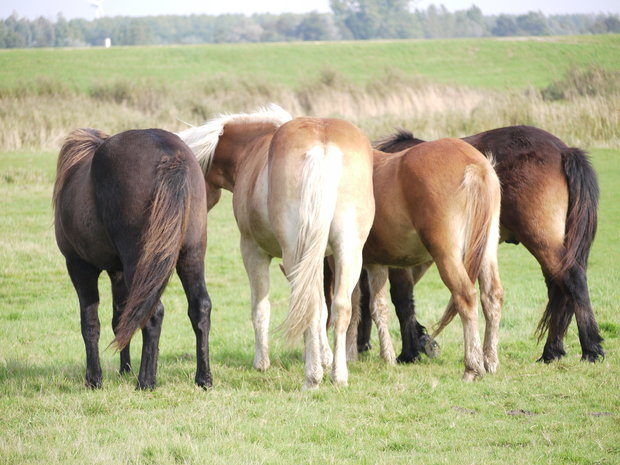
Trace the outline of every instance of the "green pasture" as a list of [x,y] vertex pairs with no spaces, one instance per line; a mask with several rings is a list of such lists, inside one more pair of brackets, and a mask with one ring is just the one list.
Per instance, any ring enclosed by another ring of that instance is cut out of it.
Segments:
[[[195,346],[184,294],[175,276],[163,297],[166,313],[161,340],[157,390],[135,391],[136,375],[118,376],[118,355],[105,347],[112,339],[110,290],[104,275],[100,281],[104,388],[92,391],[84,387],[85,354],[80,331],[78,302],[54,239],[51,198],[57,152],[32,149],[12,151],[0,146],[0,464],[11,464],[352,464],[620,464],[620,320],[618,316],[620,197],[620,131],[608,130],[598,137],[602,144],[588,147],[602,189],[598,232],[590,258],[588,276],[592,302],[605,342],[606,359],[596,364],[581,363],[576,324],[572,322],[566,339],[567,357],[549,365],[534,363],[543,350],[534,333],[546,302],[546,289],[537,263],[523,247],[504,244],[499,247],[501,273],[506,295],[500,334],[500,367],[498,373],[471,384],[462,383],[463,357],[461,324],[457,319],[440,335],[441,356],[414,365],[387,367],[379,358],[376,331],[372,340],[374,348],[350,366],[349,387],[336,389],[326,377],[318,392],[302,393],[303,368],[301,345],[288,350],[276,330],[287,311],[288,288],[275,260],[272,266],[271,368],[263,374],[252,369],[254,343],[247,280],[241,260],[229,193],[209,215],[206,279],[212,300],[211,361],[215,385],[207,392],[194,386]],[[74,92],[89,93],[100,82],[140,80],[164,86],[194,89],[197,81],[225,83],[235,77],[299,88],[329,69],[361,85],[392,68],[426,76],[433,81],[498,91],[545,87],[569,69],[581,66],[620,70],[620,35],[552,38],[283,44],[0,51],[0,115],[4,125],[18,125],[2,139],[8,141],[22,130],[45,135],[41,147],[64,135],[72,114],[91,119],[105,114],[110,120],[87,122],[107,130],[123,110],[123,125],[137,117],[142,125],[174,119],[166,113],[157,120],[147,111],[121,101],[94,111],[63,97]],[[566,118],[561,135],[570,145],[577,145],[604,120],[608,126],[619,120],[618,96],[578,100],[580,105],[536,101],[536,112],[517,111],[507,121],[517,124],[562,120],[578,107],[580,125]],[[415,289],[419,321],[430,326],[440,318],[449,295],[433,268]],[[467,115],[443,117],[438,113],[431,122],[458,134],[471,129]],[[134,371],[139,367],[140,338],[137,334],[132,347]],[[395,314],[389,327],[398,351],[401,345]],[[491,114],[480,121],[498,125],[504,116]],[[12,113],[25,113],[15,124]]]
[[43,93],[50,83],[61,84],[68,90],[86,92],[95,85],[116,80],[121,76],[127,81],[143,80],[176,84],[204,82],[218,76],[251,78],[254,82],[278,84],[294,88],[315,79],[326,69],[339,73],[358,84],[364,84],[390,70],[399,70],[408,75],[421,75],[445,84],[459,84],[494,89],[542,87],[559,78],[569,69],[596,66],[611,69],[620,68],[620,35],[595,35],[596,36],[530,38],[433,40],[248,44],[228,44],[188,46],[144,47],[120,47],[88,49],[54,49],[0,50],[0,68],[2,72],[0,92],[10,92],[16,89],[39,87]]
[[[213,301],[211,351],[214,386],[208,393],[193,386],[194,346],[184,296],[176,277],[163,298],[167,310],[161,342],[158,387],[154,392],[135,391],[135,376],[117,376],[117,356],[110,350],[103,351],[104,388],[93,392],[83,386],[85,357],[80,332],[77,300],[54,242],[50,200],[56,154],[48,153],[1,153],[0,206],[3,216],[0,225],[0,407],[3,425],[0,431],[0,458],[3,464],[54,463],[136,464],[169,463],[483,463],[612,464],[620,461],[620,326],[617,314],[617,290],[620,282],[617,264],[619,150],[592,150],[602,189],[599,232],[590,261],[589,279],[592,299],[605,340],[606,360],[596,364],[582,363],[574,322],[567,337],[568,357],[550,365],[534,363],[542,350],[533,333],[546,301],[545,288],[536,263],[521,246],[500,245],[501,272],[507,296],[501,328],[500,372],[471,384],[462,383],[462,336],[458,320],[441,335],[442,356],[413,365],[385,367],[375,349],[350,366],[350,387],[338,390],[326,380],[317,393],[301,393],[303,370],[300,348],[286,351],[277,333],[272,338],[272,368],[264,374],[252,370],[253,338],[249,307],[249,292],[237,245],[238,237],[228,194],[210,215],[207,282]],[[427,325],[437,320],[449,296],[433,272],[416,288],[419,317]],[[272,267],[272,329],[284,319],[288,289],[276,265]],[[101,279],[102,350],[112,338],[110,293],[105,278]],[[140,337],[134,338],[134,368],[138,364]],[[399,347],[397,322],[391,319],[391,334]]]

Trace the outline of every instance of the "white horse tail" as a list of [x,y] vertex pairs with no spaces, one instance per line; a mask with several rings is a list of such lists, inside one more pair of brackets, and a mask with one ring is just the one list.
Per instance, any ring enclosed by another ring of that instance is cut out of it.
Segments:
[[331,225],[335,212],[338,190],[342,169],[342,151],[334,145],[318,145],[306,152],[301,177],[299,212],[298,221],[298,234],[291,271],[288,275],[291,287],[291,295],[288,315],[284,323],[285,336],[288,343],[293,343],[308,329],[322,304],[323,286],[323,263]]
[[[462,195],[467,199],[466,207],[464,213],[464,233],[462,245],[464,267],[473,284],[479,276],[484,259],[492,252],[492,248],[497,249],[499,238],[499,227],[501,192],[500,183],[492,164],[485,161],[485,163],[468,165],[465,169],[464,176],[461,186]],[[433,337],[437,336],[451,321],[457,315],[457,310],[451,301],[442,317],[436,326]]]

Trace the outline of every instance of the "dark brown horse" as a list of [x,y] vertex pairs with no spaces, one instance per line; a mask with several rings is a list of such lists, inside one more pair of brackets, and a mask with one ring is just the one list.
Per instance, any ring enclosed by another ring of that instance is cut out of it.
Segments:
[[[590,304],[586,275],[588,255],[596,233],[599,190],[596,175],[585,153],[577,148],[570,148],[559,139],[546,131],[531,126],[514,126],[501,128],[462,138],[483,153],[495,159],[495,168],[502,185],[501,218],[501,241],[517,244],[522,243],[539,262],[548,288],[548,304],[537,329],[539,340],[548,332],[547,340],[540,361],[550,362],[565,355],[563,340],[574,313],[577,322],[583,360],[592,362],[605,355],[601,346],[602,338]],[[416,321],[412,295],[413,287],[429,265],[407,270],[390,269],[391,294],[401,325],[403,348],[399,361],[415,361],[423,347],[424,328]],[[409,132],[402,130],[376,144],[378,149],[389,152],[397,152],[422,142]],[[358,346],[362,349],[368,340],[368,315],[359,328]]]
[[102,386],[102,376],[98,347],[100,328],[98,313],[98,277],[104,269],[111,279],[114,305],[113,326],[115,337],[113,343],[121,352],[121,372],[130,371],[129,342],[134,332],[141,326],[143,338],[142,358],[138,382],[138,388],[155,388],[159,338],[164,311],[160,298],[175,266],[188,299],[189,313],[197,341],[197,368],[195,382],[204,388],[212,384],[208,354],[211,303],[204,281],[204,257],[206,246],[206,195],[202,172],[190,149],[174,134],[156,129],[127,131],[111,137],[95,129],[78,129],[68,136],[59,155],[53,198],[56,238],[80,303],[81,328],[86,350],[86,385],[93,388]]

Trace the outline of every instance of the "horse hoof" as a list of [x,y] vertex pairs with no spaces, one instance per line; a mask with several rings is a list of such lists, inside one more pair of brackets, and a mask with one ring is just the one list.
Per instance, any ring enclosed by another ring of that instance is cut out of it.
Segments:
[[388,352],[390,353],[386,353],[382,354],[382,357],[386,364],[391,365],[396,365],[396,356],[394,352]]
[[336,370],[333,369],[330,374],[330,380],[333,385],[339,387],[346,387],[348,384],[348,370],[344,367],[340,367],[340,369]]
[[319,383],[310,382],[306,381],[302,386],[302,391],[313,391],[318,390],[319,384]]
[[86,387],[94,390],[95,389],[101,389],[102,387],[102,381],[101,379],[95,380],[97,379],[93,380],[87,378],[85,382],[85,385]]
[[420,355],[405,354],[401,353],[396,359],[397,363],[402,364],[416,363],[420,361],[421,359]]
[[156,384],[155,382],[151,382],[145,383],[138,382],[136,386],[136,390],[149,391],[151,391],[155,390]]
[[603,353],[586,353],[582,354],[581,361],[587,362],[594,363],[598,361],[603,361],[605,357],[604,352],[600,351]]
[[209,376],[202,378],[198,379],[195,379],[195,384],[199,387],[205,390],[207,390],[211,388],[213,383],[210,375]]
[[484,365],[487,373],[492,374],[496,374],[499,364],[499,362],[495,361],[485,361]]
[[466,382],[472,382],[483,377],[483,375],[474,371],[470,370],[466,370],[463,375],[462,379]]
[[255,360],[253,365],[256,370],[262,372],[266,371],[270,366],[270,361],[267,357],[267,359],[257,360]]
[[372,349],[372,346],[370,342],[369,342],[362,344],[358,345],[358,353],[360,353],[368,351]]
[[422,340],[424,352],[431,360],[439,356],[441,351],[439,344],[429,335],[422,336]]

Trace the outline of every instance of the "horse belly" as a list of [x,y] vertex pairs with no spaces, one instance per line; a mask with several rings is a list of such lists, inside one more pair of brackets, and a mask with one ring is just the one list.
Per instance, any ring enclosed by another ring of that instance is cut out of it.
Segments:
[[381,235],[372,232],[364,248],[364,264],[376,264],[397,267],[408,267],[426,263],[432,259],[432,257],[424,245],[416,230],[411,229],[406,232],[400,234],[385,230]]
[[269,218],[267,206],[267,198],[266,194],[256,189],[248,201],[242,201],[239,193],[233,196],[233,208],[236,220],[241,234],[247,237],[252,237],[256,244],[271,256],[276,257],[282,257],[281,249],[273,231]]

